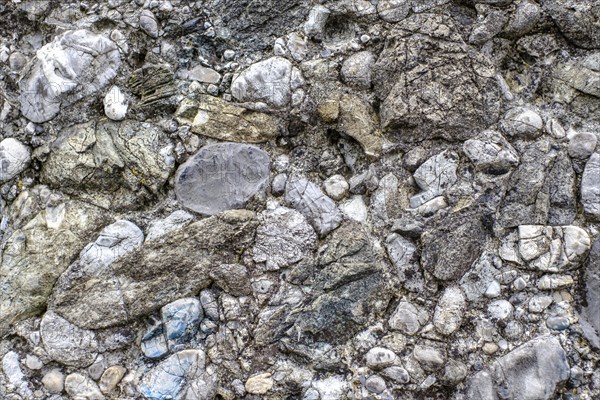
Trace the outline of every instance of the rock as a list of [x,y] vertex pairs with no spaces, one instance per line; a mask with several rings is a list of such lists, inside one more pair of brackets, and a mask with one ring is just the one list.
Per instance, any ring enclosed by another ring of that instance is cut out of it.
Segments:
[[444,151],[428,160],[419,167],[412,176],[422,192],[410,198],[410,204],[411,208],[416,208],[422,205],[432,199],[443,194],[445,190],[455,183],[457,179],[456,171],[458,166],[458,155],[452,152]]
[[400,280],[408,290],[415,291],[419,291],[423,285],[423,278],[421,269],[417,257],[417,249],[413,241],[395,233],[391,233],[386,239],[386,248],[390,259],[396,268],[398,276]]
[[27,380],[21,369],[20,364],[19,355],[13,351],[8,351],[2,359],[2,370],[7,378],[9,383],[15,387],[17,393],[25,398],[32,398],[33,393],[30,388]]
[[242,208],[246,202],[258,192],[266,187],[267,180],[269,176],[269,158],[268,154],[255,146],[231,143],[221,143],[203,147],[200,151],[178,168],[175,180],[175,189],[178,199],[182,205],[189,209],[202,214],[211,215],[230,209]]
[[364,101],[359,97],[354,95],[344,94],[340,98],[339,106],[340,114],[338,129],[358,142],[367,156],[379,157],[382,150],[383,140],[380,132],[378,128],[379,124],[376,115],[371,106]]
[[0,142],[0,181],[3,182],[10,180],[25,170],[29,165],[31,157],[31,153],[29,148],[19,141],[13,138],[6,138]]
[[239,264],[221,264],[212,268],[209,274],[214,283],[225,292],[235,296],[246,296],[252,293],[249,283],[248,269],[244,266]]
[[25,365],[31,370],[39,370],[43,368],[43,364],[41,360],[37,356],[28,354],[26,357]]
[[506,139],[505,140],[499,132],[487,131],[482,139],[469,139],[463,145],[464,154],[476,165],[476,169],[492,175],[500,175],[508,172],[518,165],[519,161],[519,155]]
[[123,122],[103,121],[92,121],[66,128],[52,144],[52,150],[41,171],[41,181],[51,186],[105,208],[119,209],[140,206],[157,195],[164,185],[174,169],[173,144],[161,129],[151,124],[128,120]]
[[122,379],[127,371],[127,369],[119,365],[115,365],[108,368],[104,371],[100,379],[99,386],[102,393],[107,394],[111,393],[116,387]]
[[285,192],[285,188],[287,181],[288,177],[287,174],[281,173],[283,174],[279,174],[274,177],[271,183],[271,194],[274,196],[278,197],[282,196]]
[[263,395],[270,391],[274,384],[274,382],[270,373],[264,373],[260,374],[254,375],[247,380],[245,384],[245,388],[248,393],[259,395]]
[[572,136],[569,141],[568,153],[572,158],[581,159],[586,159],[593,154],[597,144],[597,138],[595,134],[587,132],[579,133]]
[[502,397],[513,399],[521,398],[526,399],[552,399],[559,388],[569,378],[569,368],[565,352],[556,338],[551,336],[540,336],[528,342],[493,362],[489,367],[473,376],[467,383],[466,398],[471,399],[494,399]]
[[24,73],[23,78],[20,82],[20,95],[21,111],[24,116],[33,122],[38,123],[49,121],[59,114],[61,108],[66,107],[106,86],[116,75],[121,63],[119,52],[115,43],[103,36],[83,30],[70,30],[63,33],[37,51],[35,61]]
[[386,389],[386,384],[384,380],[380,376],[376,375],[371,375],[365,382],[365,388],[370,392],[378,394],[382,392]]
[[[45,309],[47,300],[57,279],[68,267],[82,249],[86,241],[105,223],[106,213],[99,208],[77,201],[65,201],[49,207],[37,214],[35,209],[22,228],[14,230],[7,238],[3,248],[4,252],[0,269],[0,276],[3,283],[0,299],[0,331],[22,319],[39,314]],[[27,203],[31,201],[35,191],[23,193]]]
[[54,360],[66,366],[80,367],[86,367],[93,363],[99,350],[95,332],[82,329],[72,324],[52,311],[47,311],[42,320],[40,326],[40,335],[47,353]]
[[[396,24],[388,37],[384,48],[375,64],[373,76],[375,91],[382,102],[380,111],[381,125],[384,131],[393,131],[402,128],[402,141],[413,142],[436,137],[440,137],[450,140],[467,140],[473,132],[482,129],[497,121],[499,109],[499,93],[495,79],[495,72],[489,60],[480,54],[468,51],[468,47],[463,41],[451,17],[432,13],[412,14]],[[378,5],[379,15],[388,8],[392,20],[401,19],[409,2],[385,1]]]
[[332,199],[322,193],[318,186],[302,177],[293,176],[288,179],[286,186],[285,200],[295,209],[305,216],[320,236],[324,236],[338,227],[342,220],[342,215]]
[[432,347],[416,345],[414,349],[413,354],[415,358],[421,365],[425,370],[430,371],[434,371],[442,367],[444,363],[444,355],[438,350]]
[[122,92],[118,86],[113,86],[107,93],[103,101],[105,114],[110,119],[116,121],[120,121],[125,119],[127,113],[128,107],[128,103],[124,93]]
[[375,62],[375,57],[370,51],[363,51],[354,54],[346,59],[343,64],[341,70],[341,76],[344,83],[362,89],[369,89],[371,86],[371,76],[373,65]]
[[544,311],[548,307],[552,304],[553,300],[552,296],[544,295],[536,295],[530,299],[529,304],[529,311],[533,313],[540,313]]
[[140,393],[147,398],[156,399],[181,398],[184,393],[187,386],[195,380],[202,379],[205,374],[205,356],[203,351],[199,350],[184,350],[172,355],[159,363],[143,376],[139,385]]
[[165,355],[169,352],[169,348],[163,327],[162,320],[152,319],[148,321],[146,331],[141,340],[140,347],[145,356],[151,359],[158,359]]
[[42,379],[42,383],[47,390],[51,393],[60,393],[63,391],[65,378],[63,373],[58,369],[52,369],[44,375]]
[[342,199],[348,195],[349,185],[344,176],[340,175],[334,175],[324,180],[324,189],[328,196],[337,201]]
[[315,5],[310,11],[307,20],[304,25],[304,32],[308,37],[313,38],[315,37],[320,38],[322,35],[329,16],[331,12],[327,7],[320,5]]
[[[459,283],[467,299],[472,302],[477,301],[484,296],[487,296],[491,286],[496,283],[495,278],[500,272],[502,265],[502,261],[498,256],[493,253],[485,252],[480,256],[479,260],[475,261],[472,266],[462,277]],[[498,284],[498,291],[500,288]]]
[[457,287],[447,287],[444,291],[436,307],[433,319],[434,325],[438,331],[444,335],[450,335],[456,331],[460,327],[466,307],[466,299],[461,289]]
[[560,87],[564,88],[564,86],[569,87],[584,94],[593,96],[600,97],[600,91],[598,84],[600,77],[600,72],[598,66],[598,53],[593,53],[585,58],[573,58],[561,63],[557,63],[553,72],[554,77]]
[[401,21],[406,18],[411,9],[412,1],[408,0],[382,0],[377,3],[377,12],[380,18],[388,22],[397,22]]
[[585,213],[595,220],[600,218],[600,153],[593,153],[586,164],[581,181],[581,200]]
[[468,373],[467,366],[463,363],[459,361],[450,359],[444,369],[444,374],[442,380],[448,384],[453,386],[457,384],[465,379]]
[[172,213],[164,219],[154,220],[149,224],[145,241],[154,240],[162,236],[166,235],[183,227],[191,223],[194,218],[191,214],[183,210],[179,210]]
[[509,302],[505,300],[498,300],[489,304],[487,308],[489,316],[496,320],[504,320],[509,319],[512,315],[514,309],[513,305]]
[[354,195],[339,205],[339,209],[347,219],[354,221],[363,223],[367,221],[368,215],[368,211],[362,196],[360,195]]
[[541,135],[541,130],[543,126],[543,121],[538,113],[530,109],[522,107],[517,107],[508,111],[500,124],[505,133],[512,138],[535,138]]
[[275,108],[281,108],[287,106],[291,101],[293,92],[305,83],[300,71],[296,68],[287,60],[281,57],[272,57],[268,59],[254,64],[237,76],[233,81],[231,87],[231,92],[234,98],[242,102],[261,102]]
[[277,206],[261,213],[261,223],[257,229],[255,246],[253,250],[255,262],[265,262],[268,270],[275,270],[291,266],[309,256],[316,246],[317,236],[303,215],[296,211],[285,207]]
[[593,245],[588,259],[585,266],[583,281],[585,290],[585,298],[586,304],[582,309],[580,322],[585,338],[596,348],[600,348],[600,307],[597,306],[600,304],[600,238],[596,238]]
[[556,316],[551,316],[546,319],[546,326],[549,328],[553,330],[561,331],[566,329],[570,326],[570,322],[568,318],[564,317]]
[[125,255],[112,263],[108,272],[99,276],[87,274],[77,274],[75,269],[66,273],[56,283],[50,304],[51,308],[80,327],[96,329],[125,323],[131,319],[146,315],[166,304],[183,297],[192,296],[210,284],[209,270],[216,264],[236,262],[242,249],[246,249],[254,236],[257,224],[254,213],[247,211],[232,210],[191,224],[170,234],[148,242],[144,246]]
[[182,344],[189,341],[195,335],[198,330],[200,321],[203,315],[199,300],[195,298],[183,298],[170,303],[161,308],[161,315],[165,337],[170,348],[174,348],[177,344]]
[[369,350],[365,356],[366,363],[369,368],[376,370],[382,369],[388,367],[392,365],[396,362],[397,356],[392,351],[385,348],[380,347],[376,347]]
[[142,30],[149,36],[153,38],[158,38],[159,34],[159,29],[158,22],[155,17],[153,13],[149,10],[143,10],[140,15],[139,20],[139,25]]
[[578,46],[585,48],[600,48],[600,29],[597,24],[600,19],[600,7],[597,3],[592,1],[574,2],[567,0],[549,0],[542,3],[543,10],[549,14],[564,35]]
[[401,367],[396,366],[392,366],[386,368],[381,371],[381,374],[385,377],[393,381],[401,384],[405,384],[410,382],[410,376],[407,370]]
[[398,330],[408,335],[415,335],[427,321],[429,318],[426,311],[415,306],[409,302],[401,301],[398,305],[389,320],[390,329]]
[[565,152],[560,152],[554,165],[547,177],[547,184],[550,197],[549,202],[548,219],[547,223],[553,225],[569,225],[573,223],[575,219],[578,200],[576,190],[576,175],[571,161]]
[[[371,214],[371,220],[374,226],[380,228],[387,225],[390,219],[398,212],[399,192],[399,183],[398,179],[393,173],[389,173],[382,178],[379,182],[376,181],[372,184],[377,188],[371,196],[371,198],[369,210]],[[353,181],[351,178],[350,182],[351,192],[353,185]]]
[[201,95],[198,102],[184,99],[180,104],[176,113],[177,118],[180,123],[191,125],[192,132],[224,141],[229,141],[245,143],[257,143],[269,141],[277,136],[280,131],[274,118],[267,114],[250,110],[210,95]]
[[215,69],[205,67],[201,65],[198,65],[193,68],[189,70],[178,70],[177,75],[180,79],[184,79],[196,81],[204,83],[214,84],[218,84],[221,79],[221,74],[214,70]]
[[566,288],[572,286],[574,282],[572,277],[568,275],[545,275],[539,279],[537,285],[538,289],[543,290],[553,290]]
[[65,380],[65,390],[73,399],[98,400],[104,400],[105,398],[94,381],[87,377],[78,373],[72,373],[67,376]]

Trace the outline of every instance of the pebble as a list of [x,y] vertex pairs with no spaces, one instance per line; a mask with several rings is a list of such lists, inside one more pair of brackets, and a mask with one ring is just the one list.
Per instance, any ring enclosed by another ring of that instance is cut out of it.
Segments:
[[382,392],[386,389],[386,384],[384,380],[384,379],[377,375],[373,375],[368,378],[367,379],[365,383],[365,388],[370,392],[378,394]]
[[368,211],[362,195],[354,195],[339,205],[339,209],[347,219],[362,223],[366,222],[368,217]]
[[538,113],[530,109],[522,107],[516,107],[507,112],[501,125],[507,135],[511,137],[534,138],[540,136],[543,125],[542,119]]
[[52,393],[60,393],[63,391],[65,378],[64,374],[58,369],[52,369],[44,375],[42,379],[42,383],[47,390]]
[[464,294],[460,288],[455,286],[446,288],[439,301],[435,309],[433,320],[434,325],[438,331],[444,335],[450,335],[456,331],[461,325],[466,306],[466,299]]
[[270,373],[263,373],[252,376],[246,381],[245,386],[246,391],[251,394],[262,395],[266,394],[270,390],[271,390],[274,384],[274,381]]
[[548,328],[559,331],[567,329],[570,325],[569,319],[565,317],[553,316],[551,316],[546,319],[546,324]]
[[436,370],[440,368],[444,365],[444,357],[440,351],[432,347],[426,346],[416,345],[414,349],[413,354],[415,358],[421,365],[425,370],[430,371]]
[[322,35],[329,16],[331,12],[327,7],[320,5],[316,5],[311,9],[309,13],[308,18],[304,25],[304,32],[309,38],[318,37]]
[[530,300],[528,306],[529,311],[533,313],[541,313],[552,304],[553,300],[552,296],[544,295],[534,295]]
[[539,279],[537,285],[538,289],[543,290],[552,290],[565,288],[570,287],[574,284],[573,278],[568,275],[545,275]]
[[125,95],[118,86],[113,86],[107,93],[103,101],[105,114],[110,120],[120,121],[125,119],[128,109],[128,103],[127,99]]
[[397,358],[396,354],[392,351],[388,349],[380,347],[375,347],[368,351],[365,357],[367,366],[372,369],[382,369],[393,365]]
[[414,335],[420,330],[422,325],[427,321],[428,317],[424,312],[416,308],[413,304],[406,302],[400,302],[389,320],[390,329],[398,330],[408,335]]
[[13,138],[7,138],[0,142],[0,181],[3,182],[10,180],[25,170],[30,163],[31,155],[30,149],[18,140]]
[[581,181],[581,200],[585,213],[591,216],[595,219],[600,219],[600,153],[597,152],[592,154],[586,164]]
[[279,197],[283,195],[285,191],[285,186],[288,178],[287,174],[283,173],[276,175],[273,179],[271,183],[271,192],[274,196]]
[[158,38],[159,34],[159,29],[158,22],[155,16],[151,11],[147,10],[143,10],[139,18],[139,25],[142,30],[152,38]]
[[25,363],[28,368],[32,370],[38,370],[43,368],[43,364],[41,360],[37,356],[28,354],[26,357]]
[[182,298],[166,305],[161,308],[161,316],[163,323],[163,329],[170,347],[187,342],[195,335],[198,330],[200,321],[203,317],[203,312],[198,299],[194,298]]
[[72,373],[67,376],[64,383],[65,390],[73,399],[98,400],[102,400],[106,398],[103,395],[95,382],[88,377],[78,373]]
[[518,291],[524,290],[527,286],[527,283],[523,277],[518,277],[513,283],[513,288]]
[[514,309],[512,304],[506,300],[498,300],[493,302],[488,305],[488,313],[491,318],[499,320],[505,320],[510,318]]
[[499,348],[499,347],[496,343],[490,342],[486,342],[482,348],[482,349],[486,354],[491,355],[497,352]]
[[384,376],[398,383],[402,384],[406,384],[410,382],[410,376],[407,370],[401,367],[397,366],[391,366],[382,370],[381,373]]
[[375,61],[375,57],[370,51],[363,51],[354,54],[347,58],[342,65],[341,72],[341,76],[344,83],[362,89],[369,89],[372,84],[372,80],[371,75]]
[[333,175],[324,181],[324,189],[328,196],[337,201],[341,200],[348,195],[349,185],[345,178],[341,175]]
[[236,53],[234,50],[228,49],[224,51],[223,56],[226,61],[230,61],[234,59],[236,54]]
[[127,369],[121,366],[117,365],[116,366],[112,366],[106,369],[100,378],[99,387],[103,394],[107,394],[113,391],[124,376],[127,371]]
[[569,155],[573,158],[580,159],[586,159],[592,155],[597,145],[598,138],[595,134],[587,132],[577,133],[571,137],[569,142],[568,151]]
[[485,292],[484,295],[489,298],[494,298],[498,297],[501,293],[501,286],[499,282],[495,280],[490,283]]

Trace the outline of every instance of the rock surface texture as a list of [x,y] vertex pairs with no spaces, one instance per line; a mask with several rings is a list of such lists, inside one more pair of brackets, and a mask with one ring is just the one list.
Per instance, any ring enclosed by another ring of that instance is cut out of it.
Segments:
[[588,400],[600,399],[600,2],[596,0],[148,0],[2,0],[0,8],[0,400]]

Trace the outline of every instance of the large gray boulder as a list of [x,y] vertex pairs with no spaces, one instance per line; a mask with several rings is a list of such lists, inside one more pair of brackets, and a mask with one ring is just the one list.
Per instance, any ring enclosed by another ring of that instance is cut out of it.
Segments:
[[21,111],[25,117],[34,122],[39,123],[51,120],[59,113],[62,107],[66,107],[106,86],[116,75],[121,63],[118,47],[113,41],[101,35],[82,29],[65,32],[37,51],[36,60],[25,74],[20,83],[21,96],[20,94]]
[[183,206],[191,210],[202,214],[213,215],[226,210],[242,208],[248,200],[265,187],[269,176],[269,167],[270,159],[267,153],[255,146],[235,143],[220,143],[203,147],[200,151],[179,167],[175,180],[175,189],[177,197]]
[[577,46],[590,49],[595,48],[600,48],[600,5],[597,1],[591,0],[542,0],[542,9],[549,14],[564,35]]

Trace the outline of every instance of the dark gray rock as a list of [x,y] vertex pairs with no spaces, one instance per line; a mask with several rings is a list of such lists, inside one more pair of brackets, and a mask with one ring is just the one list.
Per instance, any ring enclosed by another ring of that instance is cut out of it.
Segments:
[[581,181],[581,200],[585,213],[594,219],[600,219],[600,153],[594,153],[590,158],[586,164]]
[[178,199],[182,205],[191,210],[208,215],[213,215],[225,210],[242,208],[247,201],[266,186],[269,175],[269,166],[270,160],[268,154],[255,146],[243,144],[229,143],[223,143],[206,146],[178,168],[175,180],[175,189]]
[[543,10],[549,14],[558,26],[561,31],[567,38],[578,46],[585,48],[600,48],[600,4],[592,0],[577,1],[569,0],[545,0],[541,2]]
[[584,281],[585,291],[585,305],[582,309],[581,318],[580,322],[586,339],[596,348],[600,348],[600,238],[596,238],[593,244],[585,269]]

